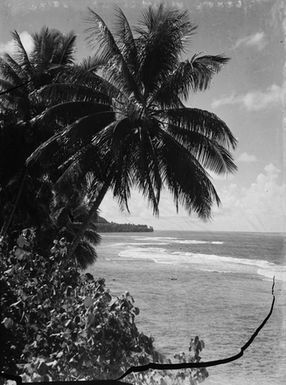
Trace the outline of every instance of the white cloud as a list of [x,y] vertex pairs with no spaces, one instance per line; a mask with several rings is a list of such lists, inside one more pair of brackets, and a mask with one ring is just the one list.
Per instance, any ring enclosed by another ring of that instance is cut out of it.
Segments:
[[160,217],[157,218],[152,215],[152,210],[147,204],[138,191],[133,192],[132,198],[130,202],[130,208],[131,214],[120,212],[117,204],[112,198],[112,194],[108,193],[101,206],[101,214],[108,219],[120,223],[137,223],[151,225],[156,229],[193,230],[248,231],[262,231],[269,232],[273,231],[282,232],[285,228],[285,206],[284,202],[286,194],[286,184],[282,184],[279,180],[281,171],[272,164],[268,164],[260,174],[258,174],[253,183],[246,187],[242,187],[234,183],[225,182],[222,187],[216,185],[222,204],[220,207],[213,206],[213,220],[209,222],[205,223],[198,219],[195,215],[190,216],[182,207],[177,215],[171,195],[167,191],[163,191],[160,204]]
[[200,10],[200,11],[204,8],[213,8],[215,4],[214,3],[213,1],[204,1],[200,2],[200,3],[196,5],[196,9]]
[[256,162],[257,160],[256,156],[251,154],[249,154],[246,152],[242,153],[241,153],[237,159],[237,162],[241,162],[248,163]]
[[[28,54],[32,51],[33,47],[33,39],[31,35],[26,31],[24,31],[19,34],[23,45]],[[0,43],[0,55],[6,53],[10,54],[11,55],[15,54],[16,50],[16,45],[13,39],[11,39],[11,40],[5,43]]]
[[[234,7],[238,8],[242,8],[245,10],[247,10],[255,6],[256,3],[267,2],[273,2],[273,0],[211,0],[213,1],[207,0],[193,0],[193,1],[196,5],[195,4],[196,9],[201,10],[203,10],[203,8],[211,8],[215,7],[220,8],[230,8]],[[285,0],[281,0],[282,3]]]
[[229,173],[227,174],[217,174],[213,172],[208,170],[208,173],[212,180],[215,181],[229,181],[233,180],[234,176],[234,175]]
[[171,6],[172,4],[172,7],[179,9],[183,9],[184,7],[184,5],[182,1],[172,1]]
[[148,0],[143,0],[142,3],[143,8],[144,7],[148,7],[152,5],[152,1]]
[[234,49],[245,46],[245,47],[256,48],[259,50],[262,50],[266,45],[267,44],[264,32],[258,32],[251,35],[246,36],[237,40],[233,48]]
[[246,188],[242,188],[235,184],[226,187],[219,192],[222,202],[222,208],[215,209],[214,221],[218,227],[227,224],[232,230],[235,229],[241,231],[274,231],[281,232],[285,230],[285,207],[286,185],[279,182],[280,170],[272,164],[268,164],[251,185]]
[[264,91],[251,91],[245,94],[239,94],[241,95],[234,94],[215,100],[211,104],[212,108],[217,108],[226,105],[239,105],[246,108],[249,111],[258,111],[267,108],[275,106],[282,106],[283,100],[284,95],[285,97],[285,90],[281,87],[275,84],[273,84]]

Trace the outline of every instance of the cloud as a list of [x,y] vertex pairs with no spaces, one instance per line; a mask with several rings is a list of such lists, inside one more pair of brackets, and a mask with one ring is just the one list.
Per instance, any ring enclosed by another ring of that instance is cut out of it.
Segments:
[[[34,45],[32,36],[26,31],[24,31],[19,34],[23,45],[28,54],[32,51]],[[5,43],[0,43],[0,55],[6,53],[10,54],[11,55],[15,54],[17,47],[13,39],[11,39],[11,40]]]
[[257,32],[257,33],[250,35],[247,36],[237,40],[233,48],[234,49],[241,47],[245,47],[256,48],[259,50],[262,50],[266,45],[267,44],[264,32]]
[[171,6],[178,9],[183,9],[184,7],[184,5],[182,1],[172,1]]
[[231,230],[235,229],[241,231],[262,231],[267,232],[274,231],[281,232],[285,230],[285,206],[284,201],[286,193],[286,184],[279,183],[279,179],[281,171],[277,167],[272,164],[268,164],[261,173],[258,174],[254,182],[249,187],[241,187],[235,184],[226,187],[219,192],[222,203],[222,208],[214,209],[214,221],[218,227],[227,223]]
[[238,95],[234,94],[215,100],[211,104],[212,108],[216,108],[227,105],[239,105],[245,108],[249,111],[257,111],[272,107],[278,106],[282,106],[283,100],[283,96],[285,96],[285,90],[281,87],[275,84],[273,84],[264,91],[251,91],[243,95],[243,94]]
[[237,162],[250,163],[256,162],[257,160],[256,156],[254,155],[249,154],[246,152],[242,153],[241,153],[237,159]]
[[213,181],[230,181],[234,179],[234,175],[229,173],[227,174],[217,174],[214,172],[208,170],[208,173],[212,180]]
[[145,7],[153,6],[152,5],[152,1],[148,0],[143,0],[142,2],[142,6]]
[[211,0],[207,0],[201,1],[203,0],[197,0],[197,2],[196,9],[201,10],[202,10],[205,8],[211,8],[215,7],[220,8],[229,8],[236,7],[240,8],[242,5],[242,4],[241,0],[215,0],[209,1]]
[[131,214],[120,212],[117,204],[113,199],[111,193],[108,193],[101,206],[101,215],[110,220],[121,223],[137,223],[151,225],[156,229],[191,230],[234,231],[262,231],[269,232],[274,231],[281,232],[285,230],[285,210],[284,201],[286,194],[286,184],[281,184],[280,179],[281,170],[272,164],[268,164],[264,168],[257,176],[253,182],[246,187],[242,187],[234,183],[225,183],[221,186],[217,186],[217,190],[222,202],[220,207],[213,206],[213,220],[209,222],[205,223],[198,219],[195,215],[190,216],[182,207],[177,215],[170,193],[165,190],[162,194],[160,205],[160,217],[157,218],[152,215],[152,209],[148,206],[146,201],[138,191],[133,191],[133,196],[130,202],[130,208]]
[[[221,9],[225,8],[226,9],[235,7],[236,8],[242,8],[245,10],[247,10],[253,7],[257,4],[269,2],[273,2],[273,0],[210,0],[192,0],[195,4],[195,8],[201,11],[205,8],[211,8],[216,7]],[[282,4],[283,0],[281,0]]]

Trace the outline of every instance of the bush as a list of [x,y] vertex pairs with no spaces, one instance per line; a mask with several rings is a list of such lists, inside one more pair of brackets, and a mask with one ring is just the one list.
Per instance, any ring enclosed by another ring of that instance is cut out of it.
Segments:
[[[75,261],[66,259],[67,245],[65,239],[55,241],[48,258],[36,253],[34,248],[36,237],[34,229],[26,229],[20,235],[12,251],[2,239],[0,252],[1,256],[0,264],[2,275],[0,286],[2,294],[0,302],[1,320],[1,345],[3,353],[0,359],[0,364],[4,371],[22,375],[24,381],[74,380],[99,378],[106,379],[116,378],[131,366],[145,364],[151,361],[163,361],[163,357],[154,348],[153,339],[140,332],[136,327],[135,320],[140,310],[135,306],[133,297],[127,292],[120,297],[113,297],[105,285],[104,279],[95,280],[91,274],[80,274]],[[182,371],[174,374],[162,373],[148,373],[133,375],[131,381],[153,384],[159,375],[161,380],[171,378],[173,383],[175,378],[178,383],[188,378],[188,384],[194,384],[206,377],[207,371],[193,370],[187,374]],[[179,355],[175,358],[181,362],[200,359],[199,354],[204,344],[197,338],[191,343],[189,356]]]

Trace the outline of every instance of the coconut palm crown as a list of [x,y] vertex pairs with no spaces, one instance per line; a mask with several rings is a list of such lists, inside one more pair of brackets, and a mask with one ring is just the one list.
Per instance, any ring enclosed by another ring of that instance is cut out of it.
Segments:
[[67,36],[56,30],[51,30],[45,27],[40,32],[32,35],[33,46],[30,53],[26,50],[17,31],[12,32],[15,51],[12,55],[5,53],[0,59],[0,161],[0,185],[3,186],[18,171],[24,167],[26,158],[44,141],[54,133],[54,127],[50,128],[48,125],[40,130],[35,125],[34,118],[45,109],[48,103],[38,96],[38,92],[40,88],[52,82],[66,67],[74,62],[75,36],[71,31]]
[[[86,99],[58,104],[47,111],[44,117],[59,119],[66,111],[79,111],[78,119],[61,132],[38,148],[28,160],[28,164],[37,159],[66,148],[70,149],[70,155],[60,167],[62,173],[58,183],[71,177],[76,178],[92,170],[98,177],[95,186],[97,192],[87,221],[76,236],[70,253],[73,252],[83,233],[85,227],[92,219],[108,189],[112,189],[114,196],[122,206],[128,207],[132,187],[138,188],[149,201],[155,214],[159,213],[160,194],[164,186],[172,193],[176,207],[180,204],[187,209],[189,213],[194,212],[202,219],[210,219],[213,202],[219,204],[220,200],[207,171],[222,174],[237,170],[230,152],[236,145],[236,140],[227,125],[213,113],[200,109],[186,107],[184,103],[188,100],[190,92],[204,91],[208,88],[213,77],[229,59],[221,55],[194,55],[189,59],[182,60],[187,47],[196,29],[190,20],[188,13],[161,5],[157,8],[151,7],[144,11],[136,27],[132,29],[124,13],[117,8],[115,31],[111,31],[100,16],[93,10],[89,10],[87,34],[89,43],[97,50],[93,59],[100,71],[94,72],[91,65],[86,64],[87,80],[93,75],[93,81],[85,81]],[[106,101],[99,103],[99,98],[102,94],[106,95]],[[82,71],[77,73],[83,79]]]
[[[42,143],[62,127],[49,121],[39,125],[38,118],[45,108],[54,104],[59,100],[65,100],[63,94],[55,96],[59,99],[54,100],[53,95],[46,95],[52,82],[64,88],[66,75],[69,68],[74,67],[75,41],[76,37],[74,33],[63,34],[59,31],[45,27],[39,32],[32,35],[32,49],[28,52],[25,48],[17,31],[12,32],[13,40],[15,47],[13,54],[4,54],[0,59],[0,237],[6,235],[9,227],[11,237],[24,227],[36,227],[39,235],[37,245],[43,255],[46,255],[51,239],[64,236],[68,241],[72,241],[85,217],[88,210],[85,200],[85,195],[88,191],[86,181],[77,185],[68,201],[59,200],[59,196],[55,197],[54,187],[52,183],[53,171],[49,164],[44,166],[50,175],[48,179],[40,163],[36,169],[27,168],[25,163],[28,156]],[[95,230],[95,225],[90,223],[77,247],[76,254],[78,263],[81,268],[86,268],[88,264],[92,264],[96,258],[94,246],[98,243],[100,238]]]

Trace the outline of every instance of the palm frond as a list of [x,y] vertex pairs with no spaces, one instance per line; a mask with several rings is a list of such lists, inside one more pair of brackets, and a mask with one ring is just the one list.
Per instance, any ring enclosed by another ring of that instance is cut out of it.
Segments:
[[160,86],[154,93],[150,102],[156,102],[163,107],[172,107],[179,106],[181,102],[180,98],[186,100],[188,99],[190,90],[195,92],[199,90],[201,91],[208,88],[213,77],[229,59],[219,55],[215,56],[203,56],[199,57],[195,56],[191,61],[187,60],[184,62],[180,62],[175,70]]
[[[66,128],[65,133],[78,131],[83,128],[82,124],[84,124],[84,130],[90,124],[92,128],[95,127],[97,118],[101,128],[105,124],[114,119],[114,113],[111,109],[109,105],[104,104],[100,103],[95,103],[87,101],[70,101],[57,104],[49,108],[37,117],[37,120],[44,122],[50,120],[60,119],[64,121],[67,120],[71,120],[75,123],[73,125]],[[87,120],[81,121],[85,116]],[[78,120],[75,122],[74,122],[76,118]]]
[[16,30],[12,32],[12,36],[16,44],[18,49],[16,55],[15,53],[15,57],[20,64],[31,74],[33,74],[34,73],[34,69],[32,63],[31,63],[28,55],[22,43],[20,36]]
[[158,7],[154,7],[150,6],[142,13],[142,18],[137,29],[140,33],[147,29],[148,32],[157,32],[158,28],[165,24],[173,24],[171,26],[177,34],[177,36],[180,40],[178,50],[183,49],[193,35],[197,28],[197,26],[191,23],[188,12],[179,10],[175,8],[172,8],[161,3]]
[[100,153],[94,144],[88,144],[90,145],[83,146],[79,149],[59,167],[60,169],[60,175],[56,182],[59,189],[65,188],[66,186],[70,186],[70,183],[76,184],[78,185],[84,181],[87,173],[92,172],[97,178],[96,182],[104,179],[104,165],[100,156]]
[[96,71],[98,71],[103,66],[107,64],[107,61],[101,56],[94,54],[96,55],[90,56],[88,57],[83,59],[79,66],[85,71],[91,72]]
[[[186,78],[186,83],[189,84],[194,91],[200,90],[204,90],[208,88],[213,77],[217,73],[221,70],[222,66],[226,64],[230,59],[225,57],[221,55],[217,55],[213,56],[209,55],[200,56],[194,55],[190,62],[186,62],[185,74]],[[188,96],[186,95],[187,89],[184,93],[185,98]]]
[[22,84],[24,80],[22,79],[11,65],[7,60],[6,58],[0,57],[0,71],[1,77],[10,82],[13,86],[17,85]]
[[115,36],[116,36],[120,45],[120,49],[129,68],[135,78],[138,73],[139,67],[138,55],[136,43],[132,30],[128,21],[125,15],[120,7],[115,7],[116,13],[117,23]]
[[[94,73],[92,69],[86,68],[84,63],[81,65],[75,65],[65,68],[65,71],[60,76],[58,80],[60,82],[74,83],[78,85],[86,86],[95,90],[95,92],[101,92],[105,94],[109,97],[109,102],[111,103],[112,98],[124,97],[124,93],[116,86],[100,76]],[[98,61],[102,60],[99,56]]]
[[176,68],[178,63],[179,58],[184,49],[186,40],[194,33],[196,27],[192,25],[188,17],[188,13],[168,8],[162,5],[157,9],[149,8],[145,13],[141,22],[142,27],[136,29],[139,34],[138,40],[138,50],[140,57],[140,78],[144,85],[147,94],[152,92],[162,84]]
[[141,137],[137,145],[134,150],[134,153],[136,161],[136,167],[134,171],[137,184],[139,188],[147,198],[152,207],[154,215],[159,215],[159,209],[160,195],[163,184],[161,172],[160,149],[160,143],[155,132],[158,130],[158,122],[153,120],[153,125],[148,129],[143,127],[139,134]]
[[36,148],[32,153],[26,160],[26,163],[27,167],[30,167],[36,163],[40,157],[44,157],[49,158],[52,154],[57,153],[60,149],[60,140],[62,133],[56,133],[43,143]]
[[153,143],[149,130],[145,126],[144,128],[135,122],[131,122],[129,119],[125,118],[115,125],[113,132],[109,131],[107,136],[104,139],[109,145],[111,152],[110,156],[112,169],[114,170],[112,182],[113,196],[117,199],[122,209],[125,208],[128,210],[128,200],[130,197],[130,188],[135,185],[142,191],[149,201],[153,208],[154,214],[158,214],[159,208],[160,193],[162,185],[160,173],[160,167],[158,157],[156,141]]
[[163,179],[167,187],[172,193],[177,209],[180,202],[190,213],[196,212],[199,217],[205,220],[210,218],[211,214],[211,209],[214,202],[219,205],[220,204],[220,200],[216,191],[207,173],[190,151],[187,150],[184,146],[174,139],[172,135],[160,127],[160,132],[162,140],[162,145],[161,152]]
[[164,117],[173,125],[197,132],[201,133],[210,139],[216,140],[219,144],[234,148],[236,147],[237,141],[228,127],[225,122],[221,120],[218,116],[213,113],[203,110],[195,108],[175,108],[173,109],[167,109],[158,111],[158,115]]
[[150,159],[146,160],[146,153],[144,152],[142,147],[138,147],[136,152],[137,158],[135,173],[136,184],[139,189],[148,200],[148,201],[152,206],[153,210],[153,214],[158,215],[159,213],[159,208],[160,192],[154,182],[153,167],[153,163],[150,164]]
[[53,83],[46,85],[36,92],[38,96],[42,97],[47,103],[51,103],[56,104],[65,101],[72,101],[76,102],[82,101],[86,102],[87,101],[95,103],[103,103],[108,104],[109,100],[108,96],[102,92],[92,89],[84,85],[80,85],[73,83]]
[[107,80],[112,80],[117,87],[121,88],[129,95],[134,93],[139,100],[141,98],[138,86],[126,63],[121,51],[117,44],[113,35],[101,17],[95,12],[89,8],[90,15],[87,21],[90,25],[88,29],[86,30],[89,35],[88,37],[88,41],[93,47],[96,43],[98,44],[102,59],[109,63],[108,64],[105,69],[108,75]]
[[109,137],[105,137],[107,144],[110,143],[109,147],[111,151],[111,164],[114,170],[113,179],[111,183],[113,190],[113,195],[117,200],[122,210],[125,208],[129,213],[128,201],[130,197],[130,187],[132,184],[132,171],[134,163],[134,154],[132,150],[133,149],[134,137],[132,134],[134,128],[131,123],[127,118],[124,118],[115,125],[113,131]]
[[[41,158],[44,159],[48,159],[53,154],[58,153],[63,145],[73,147],[77,142],[77,147],[78,150],[85,145],[104,127],[111,121],[113,120],[114,113],[112,111],[108,111],[105,105],[101,105],[97,108],[102,108],[103,111],[87,115],[79,119],[65,129],[61,132],[57,133],[36,148],[26,161],[27,166],[31,166]],[[57,105],[47,112],[51,114],[55,112]],[[60,108],[66,107],[68,112],[70,111],[68,103],[66,103]],[[80,146],[78,143],[80,141]]]
[[15,86],[10,82],[4,79],[0,79],[0,96],[1,100],[5,105],[6,103],[6,107],[11,109],[15,107],[15,112],[16,114],[21,110],[27,106],[28,98],[27,92],[26,85]]
[[6,53],[3,56],[3,58],[6,62],[13,70],[22,81],[26,81],[27,79],[27,74],[23,69],[21,65],[10,55]]
[[95,251],[94,247],[86,242],[82,241],[81,241],[77,247],[75,251],[75,255],[78,262],[81,268],[81,269],[85,269],[96,261],[97,257],[96,251]]
[[63,52],[57,52],[60,42],[62,35],[59,31],[51,30],[47,27],[43,27],[40,32],[33,35],[34,45],[35,43],[34,49],[32,55],[32,59],[34,64],[40,72],[48,68],[48,66],[54,62],[55,55],[58,53],[57,64],[61,64],[59,62],[60,56]]
[[231,172],[232,173],[238,169],[234,163],[233,158],[231,154],[226,148],[221,145],[215,140],[208,137],[199,132],[187,129],[169,124],[168,128],[170,132],[174,137],[178,141],[191,152],[202,165],[204,167],[219,174]]
[[[85,232],[84,237],[84,239],[92,245],[94,245],[94,246],[100,243],[101,238],[99,234],[94,230],[91,230],[90,228]],[[96,226],[94,224],[94,226],[96,230]]]
[[59,47],[61,52],[61,56],[59,61],[55,61],[62,65],[69,65],[73,64],[74,60],[73,57],[75,50],[76,34],[75,36],[73,32],[70,32],[67,36],[63,36],[61,40],[62,40],[62,43],[60,47]]
[[[81,145],[75,147],[75,152],[67,159],[65,163],[60,166],[61,175],[56,183],[60,184],[73,178],[73,182],[78,181],[79,179],[83,180],[88,172],[92,172],[96,177],[95,182],[93,182],[92,187],[99,181],[103,181],[108,170],[113,169],[113,173],[114,179],[118,172],[116,167],[118,166],[113,159],[114,154],[118,159],[118,156],[112,144],[112,134],[115,128],[118,124],[118,122],[114,121],[109,124],[104,126],[100,130],[98,126],[92,130],[87,123],[87,131],[89,127],[90,132],[88,135],[89,139],[81,142]],[[74,136],[79,134],[81,138],[83,136],[80,129],[80,134],[67,132],[63,135],[67,137],[69,141],[74,141]],[[74,126],[78,129],[79,127],[77,123]],[[83,118],[83,123],[86,123],[85,118]]]

